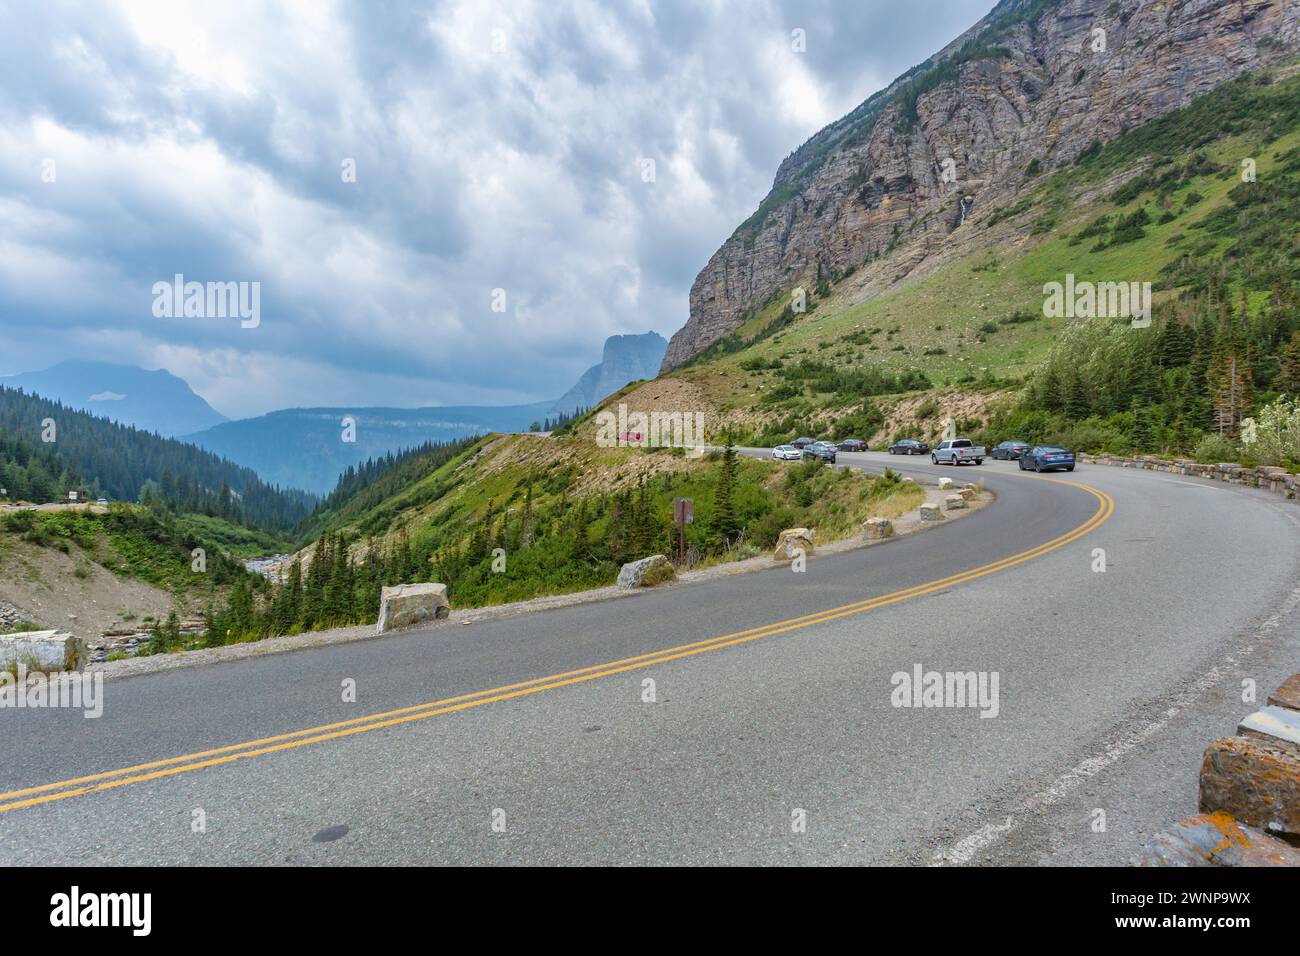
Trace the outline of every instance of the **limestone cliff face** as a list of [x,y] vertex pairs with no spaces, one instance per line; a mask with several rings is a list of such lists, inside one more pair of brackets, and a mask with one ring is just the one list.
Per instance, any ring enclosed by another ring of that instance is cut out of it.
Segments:
[[711,258],[691,287],[689,320],[670,340],[661,370],[681,364],[736,327],[774,296],[873,261],[891,282],[901,280],[958,239],[964,219],[1013,202],[1033,160],[1045,171],[1068,165],[1095,140],[1103,142],[1185,104],[1244,71],[1289,59],[1300,49],[1300,0],[1004,0],[986,18],[939,53],[809,140],[782,163],[765,202]]
[[652,331],[639,335],[616,335],[606,339],[601,362],[587,370],[574,386],[552,407],[551,415],[565,414],[592,407],[602,399],[631,382],[644,378],[653,378],[664,356],[667,343],[658,333]]

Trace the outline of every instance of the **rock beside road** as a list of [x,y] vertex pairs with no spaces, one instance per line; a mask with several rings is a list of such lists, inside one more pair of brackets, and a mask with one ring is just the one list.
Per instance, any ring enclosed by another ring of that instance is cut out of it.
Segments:
[[894,536],[894,526],[890,520],[882,517],[871,517],[863,525],[863,540],[878,540]]
[[1251,826],[1240,824],[1225,812],[1194,816],[1155,836],[1135,863],[1140,866],[1172,866],[1193,867],[1216,866],[1300,866],[1300,850]]
[[774,550],[773,559],[778,561],[795,559],[801,552],[805,555],[814,553],[813,530],[806,528],[785,529],[780,533]]
[[46,630],[26,632],[0,637],[0,669],[11,669],[21,665],[30,671],[62,672],[61,671],[82,671],[87,661],[85,644],[81,639],[64,631]]
[[927,502],[920,505],[919,510],[920,517],[922,521],[939,521],[944,520],[943,516],[937,503]]
[[617,581],[617,587],[625,590],[658,585],[674,578],[675,570],[665,555],[659,554],[624,564],[620,570]]
[[451,612],[445,583],[418,583],[382,588],[380,613],[376,631],[381,634],[394,629],[428,622],[437,619],[446,619]]

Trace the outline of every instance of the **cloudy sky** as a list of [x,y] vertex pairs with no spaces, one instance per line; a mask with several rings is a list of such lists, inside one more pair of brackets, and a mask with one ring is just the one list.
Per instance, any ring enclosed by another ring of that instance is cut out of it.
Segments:
[[[980,19],[994,0],[696,0],[543,0],[418,2],[79,2],[0,0],[0,340],[0,375],[38,369],[70,357],[108,360],[173,371],[226,415],[242,417],[293,405],[509,404],[557,397],[597,358],[606,335],[656,330],[667,337],[685,322],[689,286],[707,258],[764,197],[779,161],[813,133]],[[153,285],[178,273],[193,281],[260,282],[261,322],[255,329],[229,319],[155,317]],[[792,50],[793,30],[805,31],[806,52]]]

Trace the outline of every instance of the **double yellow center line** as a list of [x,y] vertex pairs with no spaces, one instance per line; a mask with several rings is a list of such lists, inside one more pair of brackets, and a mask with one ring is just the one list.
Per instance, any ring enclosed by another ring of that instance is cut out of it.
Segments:
[[1057,549],[1096,529],[1114,513],[1114,501],[1103,492],[1077,482],[1040,478],[1083,490],[1096,497],[1100,507],[1085,523],[1042,545],[992,563],[891,593],[788,620],[602,664],[450,698],[190,754],[0,794],[0,813],[157,779],[394,726],[669,662],[828,622],[945,589],[1025,563]]

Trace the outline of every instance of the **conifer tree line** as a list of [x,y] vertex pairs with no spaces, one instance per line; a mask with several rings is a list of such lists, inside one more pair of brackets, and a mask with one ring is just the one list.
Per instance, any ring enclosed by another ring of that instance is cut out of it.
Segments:
[[1220,456],[1239,437],[1242,421],[1279,395],[1300,396],[1300,298],[1294,286],[1278,287],[1253,310],[1244,296],[1231,303],[1213,284],[1205,295],[1165,308],[1148,329],[1134,328],[1126,322],[1088,321],[1069,326],[1058,338],[1044,366],[1032,376],[1021,401],[1010,412],[994,418],[983,436],[989,441],[1018,436],[1024,440],[1061,442],[1082,451],[1140,452],[1192,455],[1208,436],[1220,441],[1208,445]]
[[529,431],[534,432],[550,432],[563,428],[585,414],[589,410],[584,407],[579,407],[569,412],[562,412],[553,417],[548,416],[539,422],[535,421],[530,426]]
[[[308,492],[281,489],[262,482],[255,472],[188,444],[110,421],[21,390],[0,387],[0,487],[7,488],[7,497],[40,503],[63,499],[70,489],[119,501],[144,503],[178,512],[213,515],[242,526],[284,531],[296,528],[308,515],[318,500]],[[48,419],[53,421],[53,442],[42,441]]]

